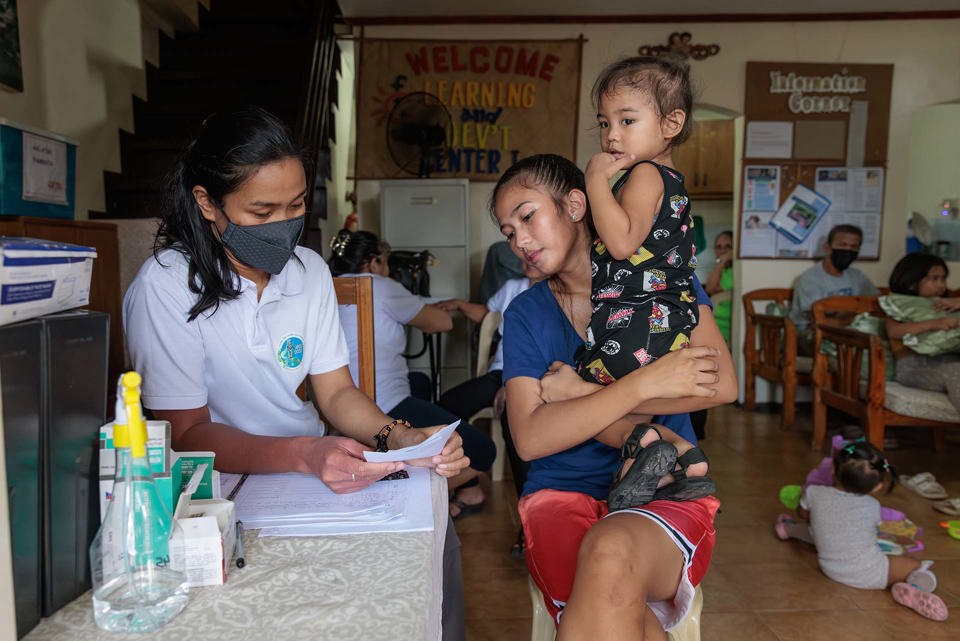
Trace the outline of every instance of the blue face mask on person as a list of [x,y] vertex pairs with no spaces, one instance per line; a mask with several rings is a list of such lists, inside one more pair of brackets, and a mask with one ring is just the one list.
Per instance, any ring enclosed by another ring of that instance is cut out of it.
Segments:
[[292,255],[301,235],[305,222],[305,215],[290,219],[253,225],[241,226],[233,224],[227,215],[227,226],[220,239],[237,260],[251,267],[276,275],[280,273]]

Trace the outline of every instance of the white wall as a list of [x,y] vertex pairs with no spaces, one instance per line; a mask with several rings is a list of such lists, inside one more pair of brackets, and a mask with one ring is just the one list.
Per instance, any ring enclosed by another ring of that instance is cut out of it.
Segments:
[[132,96],[145,97],[142,33],[156,33],[156,26],[142,25],[139,0],[21,0],[18,5],[24,88],[22,93],[0,92],[0,116],[67,136],[78,140],[76,218],[85,219],[89,209],[105,211],[103,170],[120,170],[119,129],[133,130]]
[[332,179],[327,182],[327,220],[318,221],[322,234],[322,254],[325,258],[330,256],[329,241],[343,226],[345,219],[352,211],[352,204],[346,200],[346,195],[355,188],[352,177],[356,135],[355,116],[355,49],[353,41],[341,39],[338,43],[341,60],[335,121],[336,143],[331,145]]
[[[469,25],[366,27],[364,36],[451,39],[529,39],[585,37],[582,64],[580,126],[576,161],[583,167],[598,145],[590,129],[589,87],[602,65],[620,56],[636,52],[639,45],[661,43],[672,30],[691,31],[694,42],[719,44],[721,53],[709,59],[692,63],[692,73],[700,90],[699,101],[736,113],[742,113],[745,87],[745,64],[750,61],[894,64],[887,175],[880,261],[858,265],[875,282],[885,282],[895,261],[902,256],[907,195],[910,127],[910,115],[919,108],[960,98],[960,73],[956,73],[960,52],[960,20],[944,20],[780,23],[656,24]],[[739,292],[762,287],[787,286],[811,263],[805,261],[737,260],[735,272]],[[475,284],[484,248],[498,237],[482,206],[492,185],[488,183],[471,184],[471,262]],[[364,197],[362,215],[376,216],[377,184],[364,180],[359,187]],[[738,307],[735,303],[734,333],[738,336]],[[739,361],[740,347],[735,341],[734,352]]]
[[960,273],[960,222],[939,217],[940,208],[943,198],[960,198],[960,103],[955,102],[918,109],[910,117],[911,135],[909,146],[909,177],[907,211],[920,212],[937,232],[937,240],[946,240],[952,242],[952,256],[951,273]]

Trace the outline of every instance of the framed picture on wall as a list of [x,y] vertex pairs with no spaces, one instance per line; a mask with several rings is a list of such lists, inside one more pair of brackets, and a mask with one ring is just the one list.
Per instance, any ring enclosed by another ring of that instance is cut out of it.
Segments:
[[0,0],[0,87],[9,91],[23,92],[23,85],[17,7],[17,0]]

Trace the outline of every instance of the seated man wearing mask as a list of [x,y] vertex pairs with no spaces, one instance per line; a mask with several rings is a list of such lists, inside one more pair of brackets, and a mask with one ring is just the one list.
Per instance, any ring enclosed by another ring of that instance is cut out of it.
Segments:
[[850,265],[857,259],[864,233],[859,227],[847,224],[840,224],[832,228],[824,245],[825,257],[800,275],[796,282],[789,316],[795,323],[797,330],[798,353],[802,355],[812,355],[813,347],[813,329],[811,325],[810,311],[815,301],[832,296],[877,295],[878,291],[865,274]]

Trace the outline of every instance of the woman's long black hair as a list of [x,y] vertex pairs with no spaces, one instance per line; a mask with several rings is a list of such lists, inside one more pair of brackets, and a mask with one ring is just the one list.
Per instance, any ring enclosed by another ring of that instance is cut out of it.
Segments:
[[339,276],[346,273],[360,273],[363,266],[379,255],[384,251],[385,246],[375,234],[367,231],[350,231],[345,229],[340,231],[331,243],[332,254],[328,262],[333,276]]
[[919,284],[925,278],[932,268],[937,266],[942,267],[948,276],[949,270],[944,260],[937,256],[932,254],[916,252],[908,254],[899,260],[892,270],[889,280],[889,287],[892,293],[911,295],[917,295]]
[[244,106],[232,111],[212,115],[205,120],[197,138],[189,144],[163,182],[163,214],[154,245],[155,258],[163,248],[172,248],[185,256],[189,263],[189,288],[199,296],[190,310],[189,322],[212,308],[214,313],[220,302],[237,298],[241,292],[237,276],[223,245],[211,228],[211,223],[204,218],[192,192],[196,185],[204,187],[214,203],[222,209],[225,196],[237,190],[248,178],[265,165],[291,158],[304,162],[305,155],[295,141],[291,130],[276,116],[258,107]]

